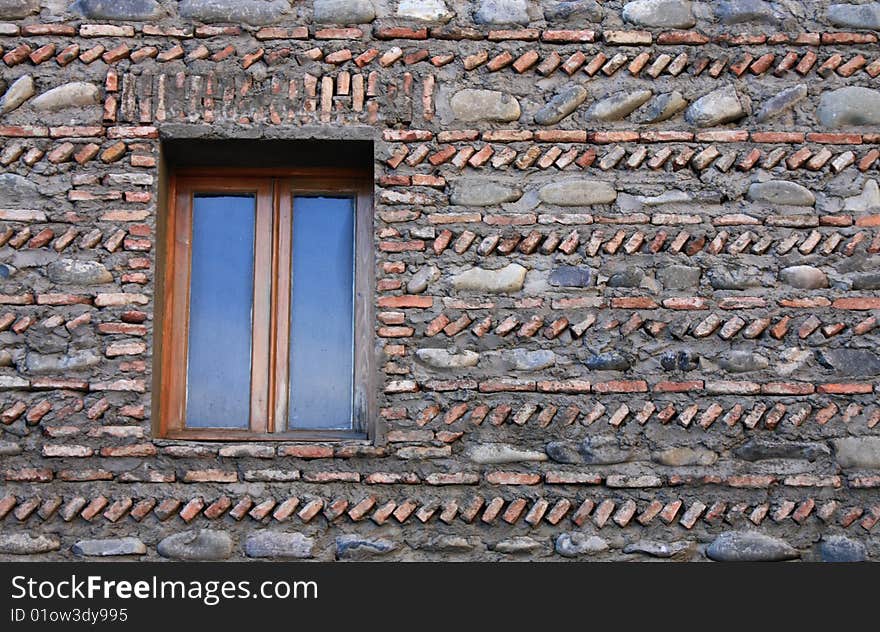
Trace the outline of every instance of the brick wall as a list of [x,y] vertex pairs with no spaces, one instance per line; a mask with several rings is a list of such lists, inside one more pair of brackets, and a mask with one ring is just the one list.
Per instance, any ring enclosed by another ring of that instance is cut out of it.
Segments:
[[[48,559],[98,555],[200,559],[275,557],[414,559],[849,559],[880,556],[876,524],[880,518],[880,409],[875,401],[880,358],[877,353],[880,99],[879,3],[765,2],[446,0],[166,0],[1,1],[0,143],[0,559]],[[309,136],[375,140],[376,351],[383,440],[373,443],[188,443],[153,438],[151,410],[161,142],[177,138],[294,138]]]

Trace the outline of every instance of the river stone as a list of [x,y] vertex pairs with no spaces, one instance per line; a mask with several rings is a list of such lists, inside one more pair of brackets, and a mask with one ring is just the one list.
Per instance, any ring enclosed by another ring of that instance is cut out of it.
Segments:
[[557,1],[543,2],[543,12],[545,20],[549,22],[563,22],[571,20],[579,23],[584,22],[597,22],[601,20],[604,15],[604,10],[600,4],[594,0],[570,0],[566,1]]
[[436,266],[426,265],[421,268],[411,277],[406,286],[406,289],[409,294],[419,294],[425,291],[430,283],[439,279],[440,275],[440,271]]
[[517,292],[522,289],[527,271],[525,267],[512,262],[503,268],[496,270],[491,270],[475,267],[455,275],[452,280],[453,287],[457,290],[478,291],[493,293],[510,293]]
[[864,562],[868,560],[867,550],[864,543],[846,537],[841,535],[825,535],[820,542],[818,548],[820,558],[822,562],[844,563],[855,562]]
[[87,82],[71,82],[51,89],[35,97],[30,104],[33,109],[40,111],[54,111],[74,107],[85,107],[99,103],[101,98],[101,92],[98,86]]
[[828,287],[828,279],[826,274],[819,269],[812,266],[803,265],[785,267],[779,273],[779,277],[782,282],[792,287],[799,289],[819,289]]
[[746,116],[747,112],[735,88],[731,85],[727,85],[703,96],[696,100],[686,111],[685,117],[688,122],[699,127],[711,127],[734,121]]
[[65,354],[50,354],[44,355],[31,352],[27,354],[26,366],[29,373],[40,374],[62,373],[70,371],[79,371],[96,366],[102,362],[103,358],[90,350],[75,350]]
[[559,92],[535,114],[534,119],[537,124],[542,125],[553,125],[564,119],[577,109],[586,99],[587,95],[586,89],[579,85],[574,84],[566,86]]
[[244,545],[244,552],[247,557],[254,558],[273,558],[306,559],[313,557],[314,539],[298,532],[285,532],[268,530],[264,529],[248,536]]
[[478,464],[505,464],[523,462],[542,462],[547,460],[547,455],[543,452],[522,449],[516,446],[502,443],[480,443],[472,447],[468,450],[468,454],[471,461]]
[[765,182],[756,182],[751,184],[748,189],[747,196],[751,201],[763,202],[773,205],[798,206],[813,206],[815,202],[815,197],[811,191],[802,185],[795,182],[776,180],[772,180]]
[[474,21],[478,24],[528,24],[529,20],[528,10],[526,0],[481,0],[477,9],[474,14]]
[[576,446],[568,442],[562,441],[554,441],[549,443],[545,447],[545,452],[552,461],[565,464],[578,464],[582,462],[582,457]]
[[731,373],[743,373],[763,370],[769,367],[769,361],[766,357],[754,352],[738,350],[734,350],[723,354],[718,359],[718,365],[725,371]]
[[849,86],[835,90],[823,92],[821,96],[817,113],[818,119],[823,127],[836,128],[848,126],[868,126],[880,124],[880,91],[859,86]]
[[737,562],[782,561],[800,558],[800,553],[783,540],[755,532],[725,532],[718,536],[706,549],[706,556],[715,561]]
[[44,553],[56,550],[60,548],[60,542],[57,537],[49,535],[39,535],[33,536],[27,533],[2,533],[0,536],[0,553],[4,554],[19,555],[24,555]]
[[636,288],[640,286],[644,278],[644,273],[640,268],[633,266],[630,266],[618,269],[611,272],[606,282],[607,287],[620,288]]
[[575,266],[560,266],[552,270],[548,278],[549,285],[556,287],[590,287],[592,280],[592,274],[590,268]]
[[876,2],[861,4],[834,4],[828,7],[827,16],[829,22],[838,27],[848,28],[860,30],[868,29],[875,30],[880,30],[880,3]]
[[456,535],[440,535],[431,538],[416,548],[431,552],[437,552],[458,553],[470,551],[474,549],[476,545],[474,539]]
[[852,284],[852,290],[873,290],[880,289],[880,273],[870,273],[868,274],[860,275],[853,279]]
[[760,271],[752,267],[726,267],[720,266],[711,268],[707,272],[707,277],[712,288],[718,290],[740,290],[759,286],[762,284]]
[[0,115],[13,111],[28,99],[34,95],[35,89],[33,80],[30,75],[22,75],[11,84],[0,100]]
[[623,552],[627,554],[642,554],[660,558],[670,558],[682,553],[690,548],[690,543],[683,541],[668,543],[649,540],[641,540],[624,546]]
[[416,356],[419,361],[428,366],[439,369],[459,369],[476,366],[481,354],[467,350],[456,353],[451,353],[447,350],[434,348],[425,348],[416,350]]
[[0,19],[19,19],[24,18],[32,14],[40,11],[40,0],[0,0]]
[[543,203],[560,206],[586,206],[602,204],[610,204],[614,202],[617,196],[617,192],[611,184],[601,181],[586,179],[568,179],[557,182],[550,183],[541,187],[539,191],[539,198]]
[[0,391],[5,390],[10,390],[27,389],[30,385],[29,380],[13,375],[0,375]]
[[361,560],[385,555],[397,549],[397,544],[390,540],[382,538],[367,538],[354,534],[345,534],[336,537],[336,558],[343,559]]
[[62,259],[49,264],[47,270],[48,276],[52,282],[59,284],[82,285],[99,285],[113,282],[113,276],[102,263],[94,261],[83,261],[68,259]]
[[660,357],[660,363],[662,368],[667,371],[683,371],[687,372],[696,368],[699,358],[697,354],[688,350],[681,350],[663,353]]
[[692,10],[691,2],[683,0],[634,0],[623,7],[622,16],[625,21],[642,26],[662,28],[685,29],[693,27],[696,23]]
[[687,107],[687,102],[679,91],[668,92],[657,96],[650,101],[646,107],[641,110],[641,115],[639,118],[639,123],[645,124],[661,122],[667,120],[682,111]]
[[556,361],[556,356],[554,352],[549,350],[542,350],[528,351],[524,349],[518,348],[513,350],[505,352],[502,356],[505,362],[509,365],[511,370],[518,371],[531,371],[540,370],[554,365]]
[[493,550],[500,553],[517,555],[518,554],[533,554],[544,550],[544,544],[528,536],[517,536],[500,541],[494,545]]
[[522,191],[518,188],[504,185],[487,178],[463,178],[456,181],[453,185],[449,200],[451,205],[470,206],[482,207],[499,205],[503,203],[513,202],[522,197]]
[[0,200],[2,200],[2,206],[6,208],[13,208],[25,206],[34,203],[40,196],[40,192],[38,186],[21,175],[9,173],[2,173],[0,176]]
[[125,537],[121,538],[99,539],[83,540],[76,542],[72,548],[73,554],[79,556],[100,557],[134,555],[144,555],[147,551],[145,544],[139,539],[134,537]]
[[807,86],[804,84],[797,85],[783,90],[767,100],[756,115],[756,120],[759,124],[765,122],[790,109],[807,96]]
[[204,23],[243,23],[257,26],[271,24],[278,21],[284,13],[290,9],[290,4],[288,0],[180,0],[178,10],[181,17],[194,19]]
[[617,437],[613,435],[595,435],[586,438],[581,442],[578,449],[584,463],[592,465],[609,465],[623,463],[632,460],[633,456],[632,450],[628,448],[620,448]]
[[456,118],[466,122],[486,121],[509,122],[516,121],[521,115],[520,105],[516,98],[507,93],[498,91],[481,89],[468,89],[459,90],[450,100],[450,106]]
[[732,25],[746,23],[752,23],[775,24],[779,22],[779,18],[775,14],[771,3],[764,0],[722,0],[713,3],[715,18],[725,24]]
[[189,561],[200,561],[223,560],[227,559],[231,556],[233,549],[233,541],[228,532],[220,530],[202,529],[193,529],[170,535],[161,540],[156,548],[160,555],[167,558]]
[[704,448],[676,447],[658,451],[652,454],[652,460],[662,465],[673,467],[690,466],[709,466],[714,464],[718,460],[718,455],[714,452]]
[[830,454],[829,449],[823,444],[792,441],[781,441],[773,439],[762,439],[752,438],[733,452],[736,458],[751,462],[780,459],[814,461],[819,458]]
[[444,0],[401,0],[398,6],[397,13],[397,18],[414,19],[426,21],[438,21],[445,22],[451,19],[454,15],[448,8]]
[[559,535],[555,543],[555,549],[557,553],[565,557],[576,557],[584,555],[593,555],[608,550],[609,546],[605,540],[597,536],[578,532],[572,532],[570,533],[563,533]]
[[0,441],[0,456],[15,456],[22,453],[22,449],[21,445],[12,441]]
[[654,95],[649,89],[636,89],[611,95],[591,105],[586,114],[587,118],[609,122],[619,120],[627,116],[648,101]]
[[876,180],[871,179],[865,182],[862,192],[857,196],[849,197],[844,200],[844,206],[843,210],[848,211],[858,211],[856,212],[866,211],[880,207],[880,188]]
[[880,437],[844,437],[831,440],[834,450],[836,460],[841,467],[855,469],[863,468],[872,469],[880,469]]
[[604,353],[591,355],[584,360],[584,364],[591,370],[596,371],[626,371],[630,369],[632,365],[631,359],[624,354],[617,352],[608,352]]
[[76,12],[87,18],[94,19],[124,21],[144,21],[161,19],[164,15],[164,11],[156,0],[79,0],[71,6],[71,10]]
[[679,265],[669,265],[657,271],[657,278],[665,289],[688,289],[699,285],[702,269],[698,267]]

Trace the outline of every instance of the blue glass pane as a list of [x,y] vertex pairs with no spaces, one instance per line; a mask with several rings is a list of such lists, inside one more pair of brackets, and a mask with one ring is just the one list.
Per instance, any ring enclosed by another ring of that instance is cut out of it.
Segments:
[[293,209],[289,429],[350,429],[352,419],[354,204],[353,198],[323,197],[294,197]]
[[250,413],[250,374],[251,358],[254,249],[255,199],[254,195],[195,195],[193,205],[187,385],[186,426],[198,428],[248,428]]

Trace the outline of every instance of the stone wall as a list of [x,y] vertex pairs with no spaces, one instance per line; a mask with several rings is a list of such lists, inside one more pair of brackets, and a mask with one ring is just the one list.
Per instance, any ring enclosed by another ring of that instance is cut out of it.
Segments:
[[[880,557],[880,408],[877,404],[880,220],[879,2],[643,0],[625,1],[429,0],[0,0],[0,165],[0,559],[50,559],[114,555],[138,559],[314,558],[319,559],[858,559]],[[177,138],[374,138],[377,345],[381,440],[371,443],[192,443],[157,439],[151,429],[156,253],[162,140]]]

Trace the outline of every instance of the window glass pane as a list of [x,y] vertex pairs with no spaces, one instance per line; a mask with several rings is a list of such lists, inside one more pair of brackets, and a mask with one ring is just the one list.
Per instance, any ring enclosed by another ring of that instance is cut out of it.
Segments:
[[186,426],[198,428],[249,428],[254,249],[255,195],[195,195],[193,204],[187,383]]
[[349,197],[296,197],[293,201],[290,367],[290,397],[288,427],[292,429],[348,429],[352,427],[353,309],[354,223],[354,200]]

